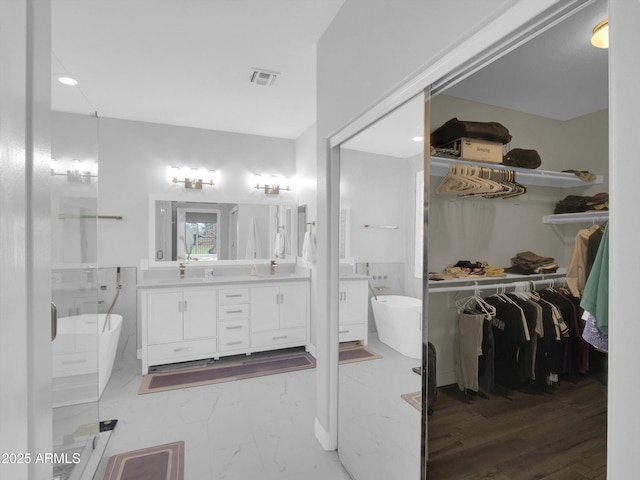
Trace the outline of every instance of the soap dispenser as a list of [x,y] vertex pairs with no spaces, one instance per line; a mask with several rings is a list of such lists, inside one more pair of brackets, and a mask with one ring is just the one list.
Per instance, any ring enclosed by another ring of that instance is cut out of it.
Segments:
[[252,265],[250,274],[252,275],[250,276],[257,276],[258,274],[256,264]]

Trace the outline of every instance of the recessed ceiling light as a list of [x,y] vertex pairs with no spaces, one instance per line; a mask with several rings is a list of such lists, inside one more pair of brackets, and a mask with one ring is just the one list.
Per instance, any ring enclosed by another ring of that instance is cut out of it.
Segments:
[[67,75],[57,75],[57,80],[61,83],[68,86],[74,86],[78,84],[77,80]]
[[411,139],[415,142],[420,142],[424,140],[424,137],[420,136],[416,136]]
[[596,25],[592,33],[591,44],[596,47],[601,48],[609,48],[609,32],[608,19],[605,19]]

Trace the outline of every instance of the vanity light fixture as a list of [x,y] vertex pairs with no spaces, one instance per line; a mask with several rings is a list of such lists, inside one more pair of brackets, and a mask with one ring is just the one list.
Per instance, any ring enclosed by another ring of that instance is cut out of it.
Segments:
[[83,183],[87,184],[91,183],[93,177],[97,177],[97,175],[92,174],[92,173],[87,162],[83,162],[77,159],[73,159],[70,166],[65,168],[64,162],[59,162],[55,159],[52,158],[50,171],[52,176],[65,176],[68,182],[77,183]]
[[288,177],[276,176],[274,175],[270,176],[255,174],[254,179],[255,189],[263,189],[265,194],[279,194],[281,190],[288,192],[292,190],[293,182],[293,177]]
[[174,166],[171,169],[171,181],[174,183],[183,183],[185,189],[196,189],[201,190],[204,185],[214,186],[216,173],[214,170],[205,171],[194,168],[188,169],[184,169]]
[[604,19],[595,26],[592,33],[591,44],[596,47],[601,48],[609,48],[609,30],[608,19]]

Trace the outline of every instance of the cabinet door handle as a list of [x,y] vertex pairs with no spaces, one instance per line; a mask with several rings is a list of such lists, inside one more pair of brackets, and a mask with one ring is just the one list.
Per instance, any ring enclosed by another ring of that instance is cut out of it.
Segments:
[[178,310],[181,314],[182,312],[182,301],[179,301],[178,304]]
[[235,341],[231,342],[226,342],[226,345],[230,346],[233,345],[238,345],[242,344],[242,341]]
[[228,314],[241,313],[242,313],[242,310],[230,310],[225,312]]
[[57,307],[55,303],[51,302],[51,341],[53,342],[57,336],[57,323],[58,318],[57,317]]
[[278,294],[276,294],[276,304],[280,304],[280,295]]
[[228,294],[224,296],[227,298],[235,298],[240,297],[243,295],[241,294]]
[[187,300],[185,300],[184,303],[184,310],[186,313],[187,309]]
[[345,292],[347,291],[343,292],[343,301],[346,301],[347,299],[347,292]]
[[88,359],[79,359],[77,360],[73,360],[63,361],[62,363],[66,365],[75,364],[87,363]]
[[234,330],[241,329],[244,327],[241,325],[236,325],[234,326],[225,326],[226,330]]
[[283,304],[284,302],[284,294],[280,294],[280,303]]
[[174,352],[178,352],[189,351],[193,350],[193,347],[181,347],[183,348],[178,348],[174,349]]
[[341,334],[345,333],[349,333],[351,331],[347,329],[345,330],[340,330],[339,333]]
[[286,335],[282,335],[280,336],[276,336],[272,337],[272,340],[283,340],[288,338],[288,336]]

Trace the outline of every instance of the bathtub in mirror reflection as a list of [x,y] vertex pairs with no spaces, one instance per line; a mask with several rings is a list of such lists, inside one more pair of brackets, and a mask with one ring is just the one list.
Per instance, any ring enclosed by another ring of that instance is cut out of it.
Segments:
[[422,359],[422,299],[398,295],[379,295],[370,299],[377,332],[380,341],[405,356],[416,359]]

